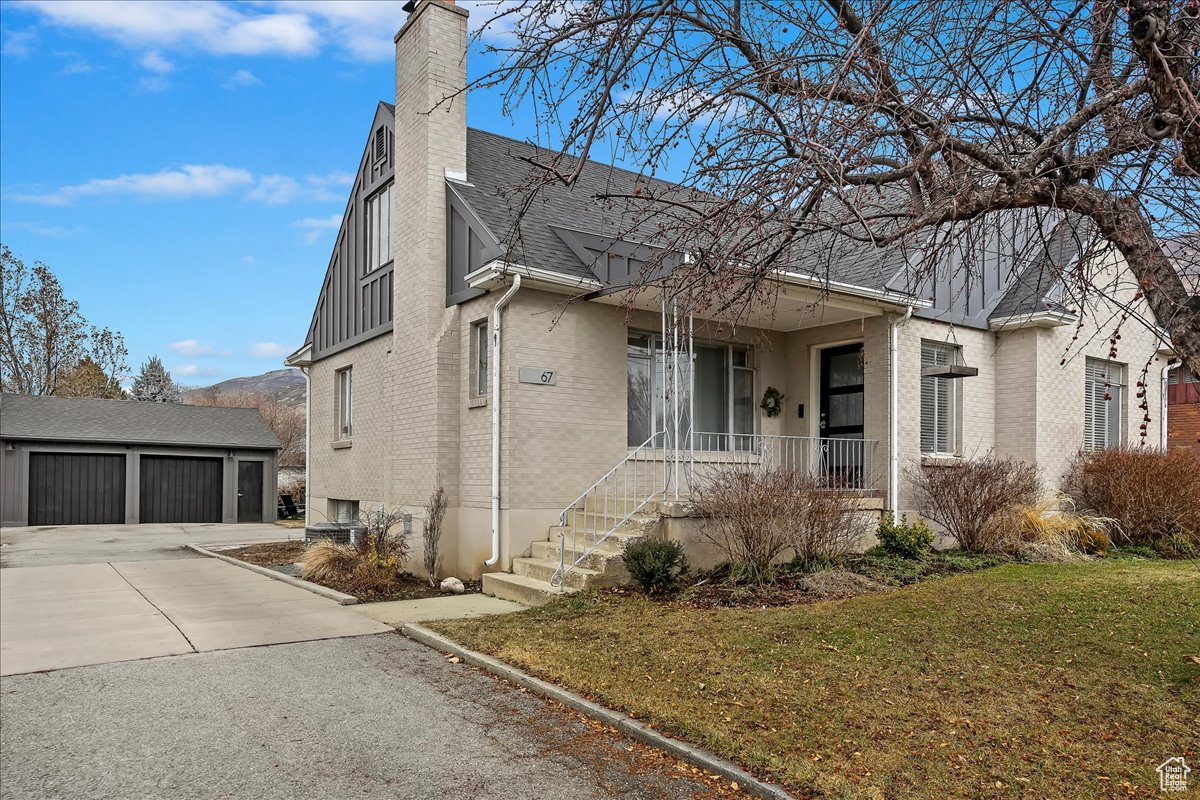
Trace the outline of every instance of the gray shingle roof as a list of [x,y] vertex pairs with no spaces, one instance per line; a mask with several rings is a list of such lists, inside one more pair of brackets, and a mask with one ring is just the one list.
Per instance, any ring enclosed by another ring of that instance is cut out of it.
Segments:
[[182,445],[266,449],[279,449],[278,440],[257,409],[228,408],[104,399],[0,394],[0,438],[9,439]]

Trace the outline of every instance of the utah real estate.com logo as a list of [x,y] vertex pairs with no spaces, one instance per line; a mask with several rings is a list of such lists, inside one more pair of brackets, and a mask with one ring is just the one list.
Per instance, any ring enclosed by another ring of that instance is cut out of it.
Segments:
[[1160,790],[1166,792],[1187,791],[1187,776],[1191,769],[1187,766],[1183,757],[1172,757],[1161,764],[1155,769],[1159,776]]

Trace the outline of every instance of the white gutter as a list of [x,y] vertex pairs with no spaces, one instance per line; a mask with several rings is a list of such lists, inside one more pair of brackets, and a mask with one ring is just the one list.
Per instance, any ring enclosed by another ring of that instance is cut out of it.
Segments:
[[492,418],[492,467],[491,474],[492,484],[491,507],[491,557],[483,563],[487,566],[494,566],[500,558],[500,482],[501,450],[500,430],[501,422],[501,356],[502,310],[508,303],[520,288],[522,279],[521,274],[514,274],[512,286],[497,302],[493,308],[491,318],[492,354],[492,384],[491,388]]
[[1168,447],[1168,410],[1169,372],[1180,366],[1182,362],[1174,358],[1170,358],[1167,363],[1162,369],[1161,373],[1160,396],[1161,403],[1160,422],[1160,448],[1165,452]]
[[904,316],[893,319],[889,327],[890,372],[889,379],[889,454],[888,501],[891,508],[893,524],[900,524],[899,498],[899,477],[898,426],[899,386],[897,365],[899,348],[898,333],[900,324],[911,318],[914,306],[910,305],[906,307]]
[[304,520],[306,529],[310,524],[310,512],[309,493],[311,488],[310,479],[311,450],[310,446],[311,432],[311,399],[310,366],[304,366],[299,368],[304,376],[306,384],[305,401],[305,449],[304,453],[305,465],[305,505]]
[[522,276],[532,281],[550,286],[592,291],[602,288],[602,284],[594,279],[571,276],[549,270],[497,260],[489,263],[466,275],[464,281],[472,288],[486,288],[488,284],[501,280],[508,275],[516,277]]
[[906,308],[905,319],[909,318],[914,308],[926,309],[932,307],[933,302],[903,293],[885,289],[878,290],[852,284],[829,280],[816,276],[787,272],[780,272],[776,274],[783,283],[821,290],[846,296],[870,300],[899,308]]

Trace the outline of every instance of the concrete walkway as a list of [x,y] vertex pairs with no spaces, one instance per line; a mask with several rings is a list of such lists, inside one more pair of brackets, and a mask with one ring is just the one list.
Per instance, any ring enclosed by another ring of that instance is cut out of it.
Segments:
[[438,798],[448,800],[689,800],[733,798],[736,793],[700,784],[692,771],[671,758],[639,746],[573,714],[394,633],[207,653],[4,678],[0,709],[5,734],[0,739],[0,779],[5,800],[131,798],[142,800],[241,800]]
[[36,567],[53,565],[191,558],[202,557],[184,549],[185,544],[196,543],[202,546],[280,541],[303,538],[303,529],[287,528],[269,523],[247,524],[162,524],[2,528],[0,532],[0,567]]
[[186,653],[376,633],[389,630],[386,626],[313,594],[215,559],[194,558],[4,569],[0,575],[0,676]]
[[405,624],[450,619],[469,618],[510,613],[527,610],[527,606],[482,594],[473,593],[422,599],[360,604],[348,607],[359,613],[385,624],[398,628]]

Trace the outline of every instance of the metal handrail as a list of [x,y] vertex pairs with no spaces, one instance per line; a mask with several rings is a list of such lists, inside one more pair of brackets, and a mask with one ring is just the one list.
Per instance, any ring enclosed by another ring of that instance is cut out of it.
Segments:
[[[665,492],[671,477],[664,433],[655,433],[629,453],[603,476],[571,502],[560,514],[559,524],[560,552],[560,564],[549,583],[561,589],[565,586],[566,575],[586,559],[623,524],[661,493]],[[565,561],[567,529],[572,533],[572,552],[578,552],[581,514],[585,523],[591,521],[592,525],[587,529],[595,540],[568,566]],[[653,456],[660,450],[664,456],[661,460]],[[652,458],[643,458],[648,452]]]
[[[662,431],[649,437],[564,508],[559,518],[560,560],[550,583],[562,590],[568,574],[589,557],[625,523],[673,485],[691,492],[701,490],[712,470],[741,465],[758,469],[777,468],[808,474],[818,481],[829,481],[845,488],[864,489],[874,477],[873,464],[877,440],[725,433],[690,433],[677,448]],[[566,564],[567,532],[572,533],[571,551],[578,553],[581,527],[593,541],[570,564]]]

